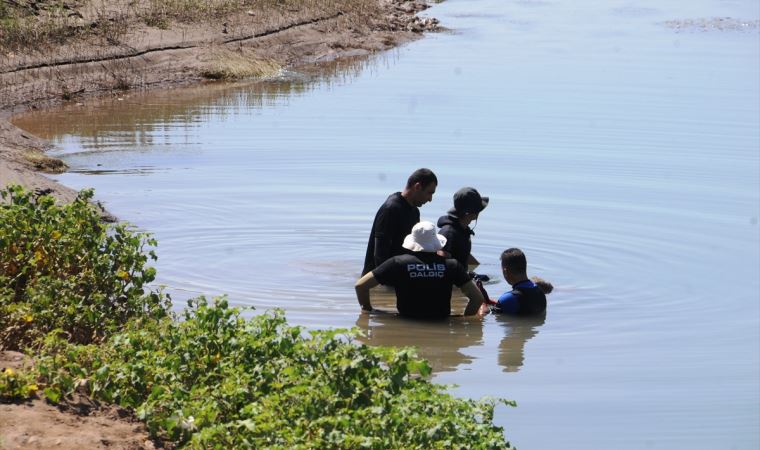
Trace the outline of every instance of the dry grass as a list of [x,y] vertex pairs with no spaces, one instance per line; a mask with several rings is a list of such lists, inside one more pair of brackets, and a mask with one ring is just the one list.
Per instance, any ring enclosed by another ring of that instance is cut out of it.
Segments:
[[0,0],[0,49],[19,51],[36,45],[41,42],[56,44],[64,43],[84,31],[78,24],[78,19],[77,15],[68,16],[72,11],[62,8],[63,2],[49,2],[48,7],[35,9],[31,5],[38,5],[31,1],[17,0],[11,3],[4,0]]
[[41,152],[35,151],[27,151],[22,154],[25,161],[26,161],[38,170],[49,173],[61,173],[63,172],[68,168],[62,160],[48,156]]
[[224,49],[214,50],[214,55],[206,69],[201,72],[203,76],[210,79],[221,80],[234,80],[248,78],[269,78],[277,75],[282,71],[282,66],[278,63],[272,60],[260,60],[251,58],[240,52]]

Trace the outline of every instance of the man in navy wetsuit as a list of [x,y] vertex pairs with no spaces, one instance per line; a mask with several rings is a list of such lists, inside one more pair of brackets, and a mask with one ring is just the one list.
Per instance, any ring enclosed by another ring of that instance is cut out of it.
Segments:
[[413,253],[393,256],[360,278],[355,285],[357,299],[363,311],[373,311],[370,300],[370,289],[381,284],[395,287],[397,309],[402,316],[417,318],[435,319],[448,317],[451,313],[452,285],[458,286],[469,300],[463,315],[473,315],[478,313],[484,299],[480,291],[467,273],[466,269],[454,259],[441,256],[436,252],[442,249],[446,241],[445,237],[436,233],[433,223],[424,221],[414,225],[411,233],[403,240],[403,247]]
[[[512,290],[503,294],[496,301],[490,300],[485,301],[492,305],[492,312],[528,316],[537,315],[545,312],[547,304],[545,293],[550,293],[554,289],[551,284],[541,279],[534,278],[535,282],[527,277],[527,263],[525,255],[519,248],[509,248],[502,253],[501,260],[502,272],[507,282],[512,286]],[[479,286],[484,293],[484,289]],[[487,299],[487,294],[484,294]]]
[[438,183],[436,175],[429,169],[421,168],[411,174],[403,191],[391,194],[381,206],[376,214],[368,241],[362,275],[366,274],[389,258],[405,252],[402,246],[404,238],[410,233],[413,226],[420,221],[419,207],[432,200]]

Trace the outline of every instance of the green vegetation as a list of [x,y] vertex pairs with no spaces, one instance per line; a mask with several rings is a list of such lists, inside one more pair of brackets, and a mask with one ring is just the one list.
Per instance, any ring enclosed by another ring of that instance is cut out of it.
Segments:
[[134,232],[123,224],[108,227],[102,223],[96,210],[89,202],[93,191],[83,191],[73,203],[59,207],[50,196],[37,197],[17,186],[1,191],[0,195],[7,204],[0,205],[0,347],[15,349],[26,347],[55,328],[66,334],[69,340],[76,343],[101,342],[135,317],[159,317],[168,311],[168,300],[159,292],[146,292],[145,285],[155,279],[155,269],[146,265],[149,259],[156,260],[154,250],[145,251],[147,246],[155,246],[156,242],[146,234]]
[[26,398],[41,390],[49,401],[57,403],[78,389],[96,398],[134,409],[153,434],[185,448],[380,448],[509,448],[501,428],[492,424],[494,407],[505,400],[465,400],[452,397],[444,388],[429,381],[430,367],[410,349],[373,348],[355,342],[356,330],[309,331],[288,325],[280,310],[244,318],[240,309],[230,307],[225,298],[191,300],[181,318],[173,317],[163,294],[147,290],[144,284],[152,280],[156,272],[145,265],[155,254],[142,255],[145,247],[156,245],[146,234],[130,232],[124,225],[106,227],[98,222],[97,212],[87,202],[93,194],[87,190],[74,204],[58,207],[47,197],[37,198],[14,186],[1,192],[6,200],[0,207],[0,330],[7,339],[2,343],[22,342],[25,349],[34,349],[35,367],[27,372],[8,370],[0,374],[0,399]]
[[27,398],[35,394],[38,389],[35,379],[35,374],[30,372],[23,372],[19,373],[11,368],[6,368],[0,372],[0,400],[4,397],[9,398]]

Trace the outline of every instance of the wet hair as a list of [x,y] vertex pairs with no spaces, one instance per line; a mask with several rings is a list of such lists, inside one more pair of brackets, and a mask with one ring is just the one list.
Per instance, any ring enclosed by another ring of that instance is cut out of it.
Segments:
[[501,253],[501,265],[511,273],[525,273],[527,270],[527,262],[525,254],[519,248],[510,248]]
[[410,176],[407,181],[406,188],[411,188],[417,183],[421,183],[423,189],[432,183],[439,184],[436,175],[429,169],[425,168],[421,168],[414,171]]

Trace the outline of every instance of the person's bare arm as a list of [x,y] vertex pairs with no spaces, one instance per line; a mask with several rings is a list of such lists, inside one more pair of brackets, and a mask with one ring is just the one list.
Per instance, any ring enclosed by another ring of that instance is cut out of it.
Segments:
[[380,284],[375,278],[372,272],[369,272],[361,277],[355,284],[355,289],[358,301],[363,311],[372,311],[373,309],[371,305],[369,290],[372,288]]
[[474,282],[471,280],[465,284],[460,287],[463,293],[467,296],[469,300],[464,312],[464,315],[467,316],[476,314],[479,310],[484,301],[483,295],[482,294]]

